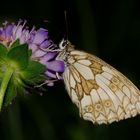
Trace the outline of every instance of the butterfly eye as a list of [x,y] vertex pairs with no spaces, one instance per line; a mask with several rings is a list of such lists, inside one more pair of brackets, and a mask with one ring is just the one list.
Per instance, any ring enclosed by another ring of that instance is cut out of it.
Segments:
[[60,49],[65,49],[65,47],[66,47],[68,43],[67,44],[67,40],[63,40],[61,41],[59,47],[60,45]]
[[64,41],[62,44],[63,48],[64,47],[67,45],[67,41]]

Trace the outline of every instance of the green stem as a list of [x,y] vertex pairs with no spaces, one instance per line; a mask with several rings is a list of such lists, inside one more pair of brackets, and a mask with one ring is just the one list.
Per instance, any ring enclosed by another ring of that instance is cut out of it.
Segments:
[[1,83],[0,92],[0,112],[3,104],[4,96],[8,86],[8,84],[10,80],[14,70],[10,67],[9,66],[6,70]]

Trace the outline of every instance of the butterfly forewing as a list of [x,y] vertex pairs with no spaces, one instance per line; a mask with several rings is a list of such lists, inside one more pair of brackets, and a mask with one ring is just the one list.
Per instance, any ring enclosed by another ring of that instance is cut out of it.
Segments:
[[118,121],[124,119],[135,116],[136,114],[140,113],[140,93],[138,88],[129,80],[126,77],[111,66],[106,63],[97,57],[88,53],[76,50],[73,50],[68,53],[65,72],[64,71],[63,77],[68,93],[74,104],[75,103],[79,109],[80,112],[80,116],[87,120],[89,120],[93,122],[94,123],[100,124],[105,123],[110,123],[114,121]]

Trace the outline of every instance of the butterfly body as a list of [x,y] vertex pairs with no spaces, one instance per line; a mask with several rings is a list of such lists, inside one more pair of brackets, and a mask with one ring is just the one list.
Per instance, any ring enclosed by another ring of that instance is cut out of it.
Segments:
[[105,123],[110,123],[135,116],[136,114],[140,113],[140,92],[138,88],[129,80],[125,76],[108,64],[99,58],[95,56],[85,52],[74,49],[73,45],[69,41],[65,43],[63,39],[59,46],[62,51],[60,54],[59,59],[65,60],[66,66],[63,76],[64,82],[69,95],[73,103],[75,103],[79,109],[80,115],[82,117],[86,120],[90,120],[94,123],[100,124]]

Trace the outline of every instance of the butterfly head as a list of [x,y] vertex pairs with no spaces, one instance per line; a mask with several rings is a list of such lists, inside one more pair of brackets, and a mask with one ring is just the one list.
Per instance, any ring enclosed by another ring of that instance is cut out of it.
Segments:
[[60,43],[59,44],[59,48],[63,51],[69,52],[73,50],[74,48],[74,47],[70,42],[70,41],[66,39],[62,39]]
[[62,39],[60,43],[59,44],[60,53],[59,54],[57,58],[61,60],[65,60],[63,61],[67,62],[69,55],[72,50],[74,50],[74,46],[70,43],[71,42],[66,39]]

